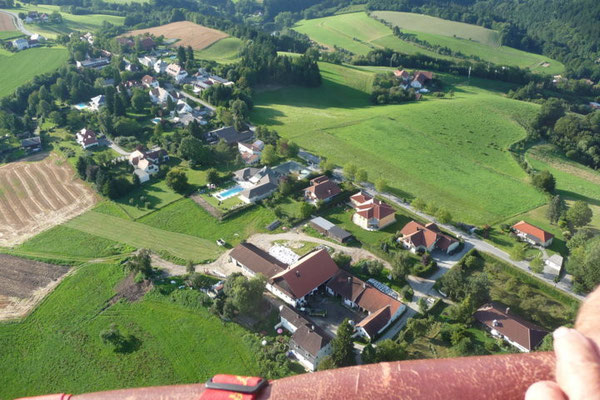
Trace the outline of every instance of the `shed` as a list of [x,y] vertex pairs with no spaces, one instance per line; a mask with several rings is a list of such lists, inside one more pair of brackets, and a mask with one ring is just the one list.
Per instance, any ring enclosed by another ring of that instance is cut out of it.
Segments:
[[321,217],[316,217],[309,221],[310,226],[317,230],[320,234],[327,235],[329,230],[334,227],[335,227],[335,225],[329,221]]
[[345,243],[351,240],[352,236],[352,234],[344,230],[337,226],[334,226],[330,229],[329,229],[327,233],[329,237],[341,243]]

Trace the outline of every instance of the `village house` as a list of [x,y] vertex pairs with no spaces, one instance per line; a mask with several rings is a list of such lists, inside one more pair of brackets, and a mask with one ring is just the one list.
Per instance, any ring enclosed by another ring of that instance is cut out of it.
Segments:
[[241,268],[243,274],[248,277],[253,277],[257,274],[261,274],[269,279],[280,272],[286,269],[287,265],[281,262],[266,252],[250,243],[242,242],[231,251],[229,255],[230,261]]
[[140,46],[142,50],[147,51],[152,50],[156,45],[156,44],[152,37],[148,36],[145,36],[139,40]]
[[158,88],[160,85],[157,79],[152,76],[148,75],[145,75],[141,80],[142,83],[145,87],[150,88]]
[[138,62],[145,67],[149,68],[154,66],[157,61],[158,60],[154,57],[150,56],[145,55],[147,56],[140,57],[138,58]]
[[95,44],[94,43],[94,37],[92,33],[91,32],[87,32],[87,33],[81,36],[80,39],[83,41],[87,42],[91,45]]
[[251,165],[255,164],[260,161],[261,154],[264,148],[264,144],[261,140],[257,140],[252,143],[248,143],[238,142],[238,150],[242,159],[246,165]]
[[323,235],[330,238],[335,240],[340,243],[346,243],[350,241],[353,237],[350,233],[337,226],[324,218],[320,217],[315,217],[309,221],[309,225],[314,229]]
[[152,175],[156,174],[159,170],[159,165],[169,159],[167,152],[163,149],[157,147],[150,150],[145,150],[139,146],[136,150],[129,155],[129,162],[134,168],[134,174],[137,175],[141,183],[148,181]]
[[99,145],[96,133],[90,129],[84,128],[76,133],[76,141],[83,149],[87,149],[91,147]]
[[401,302],[382,292],[370,284],[365,282],[343,270],[339,270],[335,276],[327,283],[326,290],[330,295],[340,297],[345,305],[352,308],[356,308],[368,314],[364,319],[355,324],[356,335],[372,340],[381,333],[392,323],[399,318],[406,309],[406,305]]
[[105,96],[103,95],[99,95],[90,99],[89,106],[90,110],[94,111],[98,111],[101,107],[105,105]]
[[173,63],[174,64],[170,64],[166,67],[166,71],[167,75],[171,76],[177,83],[181,83],[188,75],[188,74],[180,65]]
[[545,265],[547,266],[550,273],[556,275],[560,275],[560,274],[564,260],[562,256],[558,254],[555,254],[545,260]]
[[326,176],[323,175],[312,179],[309,187],[305,189],[304,194],[305,199],[311,202],[315,203],[319,201],[324,202],[328,202],[337,195],[341,193],[340,187]]
[[77,61],[76,64],[77,68],[82,69],[86,68],[97,69],[101,69],[105,67],[110,64],[110,59],[105,57],[101,57],[93,59],[91,58],[81,61]]
[[21,148],[26,151],[26,152],[31,153],[37,152],[42,150],[42,145],[41,138],[38,136],[32,136],[34,137],[26,138],[21,140]]
[[521,221],[512,226],[512,228],[519,238],[531,244],[546,247],[550,246],[552,243],[554,235],[540,228],[530,224],[524,221]]
[[160,74],[165,73],[166,70],[168,65],[167,63],[161,60],[157,60],[153,65],[153,68],[155,72],[155,73]]
[[177,114],[185,114],[190,113],[194,110],[193,109],[187,102],[181,99],[179,99],[176,104],[176,106],[175,110]]
[[350,200],[352,205],[356,211],[352,219],[354,223],[364,229],[373,231],[382,229],[396,221],[395,216],[395,210],[387,204],[363,192],[360,192],[350,197]]
[[310,371],[315,371],[319,363],[323,358],[331,353],[331,335],[318,326],[309,318],[298,313],[289,307],[282,305],[280,307],[280,321],[274,329],[283,328],[292,334],[289,343],[290,351],[303,366]]
[[246,203],[254,203],[263,199],[269,196],[278,189],[279,181],[280,176],[268,167],[258,168],[249,167],[236,171],[234,174],[234,180],[244,188],[244,190],[240,192],[239,198]]
[[28,40],[23,38],[20,38],[12,41],[12,46],[18,50],[19,51],[30,48],[29,47],[29,43]]
[[174,102],[175,100],[173,96],[166,90],[163,88],[160,87],[156,88],[152,88],[149,92],[149,96],[152,103],[161,105],[165,106],[168,102],[169,98]]
[[475,320],[490,330],[491,334],[495,337],[500,338],[517,348],[523,352],[529,352],[535,349],[542,341],[548,333],[542,328],[511,313],[509,308],[500,303],[493,302],[483,306],[476,311],[474,315]]
[[209,143],[216,143],[223,139],[228,145],[235,145],[241,142],[244,143],[249,142],[254,136],[253,131],[247,130],[242,132],[238,132],[233,126],[227,126],[229,127],[224,127],[211,131],[206,134],[206,138]]
[[134,47],[135,43],[133,39],[128,37],[119,37],[115,39],[117,40],[116,41],[119,45],[130,48]]
[[414,253],[421,251],[433,252],[435,249],[446,253],[450,253],[458,247],[460,242],[452,237],[441,232],[437,225],[433,223],[429,223],[425,225],[415,221],[411,221],[403,227],[401,231],[402,237],[397,241]]
[[419,89],[423,88],[425,84],[433,79],[433,73],[426,71],[420,71],[416,72],[410,85],[415,89]]
[[394,73],[395,77],[403,81],[403,82],[407,82],[410,78],[410,74],[405,70],[395,70]]

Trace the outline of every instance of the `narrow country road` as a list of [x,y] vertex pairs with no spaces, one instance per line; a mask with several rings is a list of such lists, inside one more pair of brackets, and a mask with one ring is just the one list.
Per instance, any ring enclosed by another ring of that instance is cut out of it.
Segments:
[[119,154],[123,156],[129,156],[130,152],[127,151],[122,148],[116,144],[111,140],[105,137],[106,138],[102,138],[98,141],[101,146],[104,145],[111,148],[112,149]]
[[17,13],[9,11],[1,10],[0,9],[0,13],[6,14],[12,17],[15,27],[25,35],[30,37],[33,33],[27,30],[24,26],[23,21],[19,18]]
[[203,105],[207,108],[211,110],[211,111],[215,111],[216,108],[214,106],[207,102],[197,97],[191,95],[187,93],[182,90],[180,90],[179,93],[183,96],[187,98]]

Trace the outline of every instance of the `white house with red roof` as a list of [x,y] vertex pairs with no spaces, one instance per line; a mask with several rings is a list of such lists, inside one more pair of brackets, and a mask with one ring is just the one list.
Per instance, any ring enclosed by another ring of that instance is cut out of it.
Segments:
[[396,221],[394,208],[387,204],[363,192],[360,192],[350,197],[350,202],[356,211],[352,219],[354,223],[364,229],[373,231],[382,229]]
[[141,80],[142,83],[145,87],[150,88],[158,88],[160,85],[157,79],[152,76],[148,75],[145,75]]
[[152,175],[156,174],[159,170],[159,164],[168,160],[169,157],[166,151],[160,148],[154,148],[150,150],[145,150],[142,148],[138,148],[133,152],[129,154],[129,162],[134,168],[134,174],[137,175],[141,183],[148,181]]
[[395,77],[402,80],[406,82],[407,81],[410,79],[410,74],[405,70],[395,70],[394,73]]
[[512,229],[516,232],[517,236],[525,241],[534,245],[539,245],[543,247],[547,247],[551,245],[554,237],[554,235],[540,228],[530,224],[524,221],[521,221],[512,226]]
[[178,83],[179,83],[188,76],[188,74],[180,65],[173,63],[174,64],[169,64],[166,68],[166,73],[170,76]]
[[439,250],[449,254],[459,246],[460,242],[452,237],[441,232],[438,226],[432,222],[425,225],[415,221],[411,221],[403,227],[401,231],[402,237],[397,240],[402,243],[405,248],[409,249],[414,253],[418,251],[426,251],[431,252],[435,250]]
[[433,79],[433,73],[426,71],[420,71],[416,72],[411,83],[411,87],[416,88],[414,89],[419,89],[423,88],[426,83]]
[[76,140],[78,144],[82,146],[83,149],[87,149],[94,146],[98,146],[98,142],[96,134],[93,130],[84,128],[76,133]]

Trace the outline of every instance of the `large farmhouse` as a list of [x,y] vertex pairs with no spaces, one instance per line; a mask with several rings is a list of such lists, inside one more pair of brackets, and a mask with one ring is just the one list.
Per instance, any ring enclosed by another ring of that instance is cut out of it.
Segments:
[[356,324],[356,334],[364,337],[368,339],[372,339],[383,331],[405,311],[406,307],[403,303],[380,291],[371,285],[363,281],[343,270],[339,270],[337,274],[327,283],[326,289],[329,294],[340,297],[344,304],[352,308],[357,308],[364,312],[368,313],[368,316]]
[[449,253],[456,249],[460,243],[455,239],[441,232],[437,225],[433,223],[429,223],[425,225],[415,221],[411,221],[403,227],[401,231],[402,237],[397,240],[404,245],[405,248],[410,249],[413,253],[419,251],[426,251],[431,252],[435,250],[439,250],[444,252]]
[[550,246],[552,243],[554,235],[542,229],[528,223],[524,221],[521,221],[512,226],[518,237],[529,243],[546,247]]
[[517,316],[510,313],[510,309],[502,304],[493,302],[485,305],[478,309],[474,315],[475,320],[487,327],[493,336],[501,338],[517,348],[523,352],[529,352],[537,347],[548,333],[542,328]]
[[327,202],[340,193],[342,193],[340,187],[326,176],[320,176],[315,178],[310,181],[310,186],[304,190],[305,195],[305,199],[312,202],[322,201],[323,202]]
[[382,229],[396,221],[395,216],[395,210],[387,204],[363,192],[360,192],[350,197],[350,200],[352,205],[356,211],[352,219],[354,223],[364,229],[373,231]]

